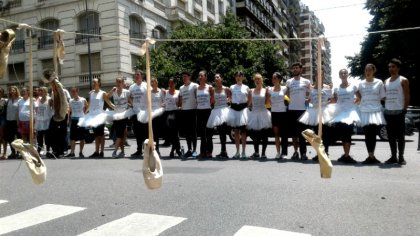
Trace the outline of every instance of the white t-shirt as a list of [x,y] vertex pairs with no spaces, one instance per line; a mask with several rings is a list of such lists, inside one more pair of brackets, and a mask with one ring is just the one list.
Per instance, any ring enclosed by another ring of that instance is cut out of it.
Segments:
[[403,110],[404,108],[404,95],[403,88],[401,84],[401,78],[406,78],[400,75],[397,79],[391,82],[390,78],[386,80],[385,85],[386,98],[385,101],[385,109],[388,110]]
[[52,116],[53,115],[53,111],[49,103],[50,99],[50,97],[47,97],[45,101],[42,103],[40,97],[36,102],[36,120],[35,125],[37,130],[41,131],[46,130],[49,128],[49,124]]
[[[323,87],[321,91],[321,103],[322,107],[325,107],[327,104],[328,103],[328,99],[332,97],[332,89],[327,85],[323,85]],[[311,103],[316,109],[318,106],[318,89],[316,88],[312,88],[310,93]]]
[[189,85],[185,85],[185,84],[180,87],[180,94],[182,101],[182,105],[181,109],[184,110],[189,110],[196,109],[197,107],[196,92],[199,84],[192,82],[191,81]]
[[266,109],[265,105],[266,97],[265,98],[266,93],[266,89],[262,88],[258,94],[254,93],[255,89],[253,89],[251,90],[252,100],[252,111],[265,111]]
[[358,89],[357,85],[353,84],[351,84],[345,88],[340,87],[335,87],[334,90],[334,94],[336,94],[337,98],[337,103],[336,101],[337,106],[341,109],[352,109],[355,105],[354,100],[355,102],[355,94]]
[[79,95],[78,100],[74,99],[71,99],[69,103],[69,105],[71,109],[71,117],[74,118],[79,118],[84,116],[84,107],[86,103],[86,99],[82,97],[81,98]]
[[286,82],[286,86],[289,92],[290,98],[289,107],[288,105],[289,110],[305,110],[305,103],[306,93],[310,91],[310,86],[311,82],[307,79],[300,77],[298,80],[294,78],[288,79]]
[[210,86],[208,85],[206,85],[204,89],[200,90],[201,89],[197,89],[197,109],[211,109],[210,98]]
[[102,112],[103,110],[104,104],[104,100],[103,98],[105,93],[103,90],[99,90],[98,92],[93,91],[90,95],[90,107],[89,112],[92,114],[98,114]]
[[165,92],[161,89],[154,93],[153,91],[151,92],[152,104],[152,110],[155,110],[160,108],[163,107],[165,98]]
[[236,104],[240,104],[247,103],[248,99],[249,86],[242,84],[240,85],[236,84],[235,84],[230,87],[232,94],[232,103]]
[[382,81],[376,78],[371,82],[366,82],[368,81],[364,80],[360,83],[358,89],[361,96],[360,109],[360,111],[365,112],[377,112],[382,110],[381,100],[386,96],[385,93],[384,85]]
[[229,106],[227,104],[228,101],[227,96],[225,89],[226,89],[224,86],[220,93],[215,92],[214,95],[215,102],[214,107],[215,108],[220,108]]
[[[19,114],[18,115],[19,121],[29,121],[30,119],[30,98],[29,98],[25,100],[24,99],[20,99],[18,103]],[[34,101],[34,106],[36,105]],[[34,115],[35,117],[35,114]]]
[[175,89],[174,94],[170,94],[168,90],[166,93],[165,98],[165,110],[167,111],[171,111],[178,110],[178,106],[177,105],[179,98],[179,91]]
[[274,87],[269,88],[269,91],[271,103],[271,112],[286,112],[287,108],[285,105],[284,101],[284,97],[286,93],[287,87],[283,86],[281,86],[279,91],[274,91]]
[[17,100],[12,101],[12,99],[9,99],[7,105],[7,109],[6,120],[11,121],[16,121],[18,117],[18,104],[21,99],[22,98],[15,99]]
[[112,93],[113,99],[113,103],[115,107],[114,111],[118,113],[120,112],[124,112],[128,107],[128,99],[130,95],[130,94],[129,90],[125,89],[122,89],[122,91],[120,95],[119,96],[117,90],[113,91],[113,95]]
[[137,113],[141,110],[146,110],[147,108],[147,98],[146,94],[147,90],[146,84],[147,83],[143,82],[139,85],[135,84],[137,83],[132,84],[129,88],[130,95],[132,98],[133,111],[136,113]]

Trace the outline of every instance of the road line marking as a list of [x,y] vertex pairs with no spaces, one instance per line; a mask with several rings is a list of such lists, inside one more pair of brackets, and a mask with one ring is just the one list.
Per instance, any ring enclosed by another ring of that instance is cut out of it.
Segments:
[[280,230],[269,228],[260,227],[252,226],[245,225],[238,231],[233,235],[236,236],[252,236],[256,235],[273,236],[310,236],[310,234],[308,234],[293,232]]
[[0,230],[0,235],[32,226],[52,220],[58,218],[78,212],[83,210],[86,208],[79,207],[69,206],[50,204],[45,204],[16,214],[0,218],[1,225]]
[[98,235],[103,236],[107,235],[114,236],[114,235],[135,236],[141,235],[144,236],[153,235],[157,235],[170,228],[180,223],[186,219],[186,218],[158,215],[152,214],[134,213],[127,216],[110,222],[100,226],[92,230],[85,232],[79,236],[94,236]]
[[5,200],[0,200],[0,204],[7,203],[9,201]]

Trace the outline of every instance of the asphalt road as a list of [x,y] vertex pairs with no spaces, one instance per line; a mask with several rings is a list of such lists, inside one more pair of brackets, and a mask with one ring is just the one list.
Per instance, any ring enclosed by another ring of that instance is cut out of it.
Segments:
[[[0,161],[0,235],[77,235],[88,232],[84,235],[295,235],[291,232],[313,235],[420,235],[420,156],[417,150],[418,133],[413,136],[407,136],[406,151],[407,166],[385,165],[364,166],[360,164],[352,165],[341,165],[335,161],[342,153],[341,145],[333,146],[329,152],[334,165],[332,179],[321,179],[318,164],[311,161],[303,162],[286,161],[281,163],[274,161],[275,151],[272,141],[267,153],[270,160],[265,162],[232,160],[225,161],[169,160],[163,158],[169,154],[169,148],[161,148],[164,172],[164,180],[162,188],[152,191],[145,187],[141,171],[142,159],[72,159],[46,160],[48,171],[47,181],[41,186],[34,186],[24,163],[19,160]],[[354,136],[354,144],[350,152],[356,160],[363,161],[367,155],[362,136]],[[384,162],[389,156],[388,142],[377,142],[376,157]],[[93,143],[86,146],[85,156],[93,153]],[[219,141],[215,136],[215,153],[219,152]],[[234,145],[228,144],[228,153],[234,154]],[[247,145],[247,153],[252,155],[252,145]],[[131,146],[126,153],[134,153],[135,147]],[[309,147],[309,157],[314,155],[313,149]],[[107,157],[111,155],[111,149],[106,150]],[[289,159],[292,150],[289,146]]]

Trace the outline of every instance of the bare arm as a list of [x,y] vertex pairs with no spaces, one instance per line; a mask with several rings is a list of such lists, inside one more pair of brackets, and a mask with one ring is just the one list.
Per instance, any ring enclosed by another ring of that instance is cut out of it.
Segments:
[[401,79],[401,84],[403,89],[404,99],[404,105],[403,110],[407,110],[408,106],[409,106],[410,96],[409,85],[409,81],[407,79],[403,79],[402,81]]

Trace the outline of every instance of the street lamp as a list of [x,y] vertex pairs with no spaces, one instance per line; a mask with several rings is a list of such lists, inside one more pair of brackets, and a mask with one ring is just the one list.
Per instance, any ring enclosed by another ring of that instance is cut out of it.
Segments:
[[92,75],[91,56],[90,41],[89,28],[88,11],[88,7],[87,0],[85,0],[85,5],[86,23],[87,40],[88,52],[88,62],[89,80],[89,91],[93,90],[92,89]]

